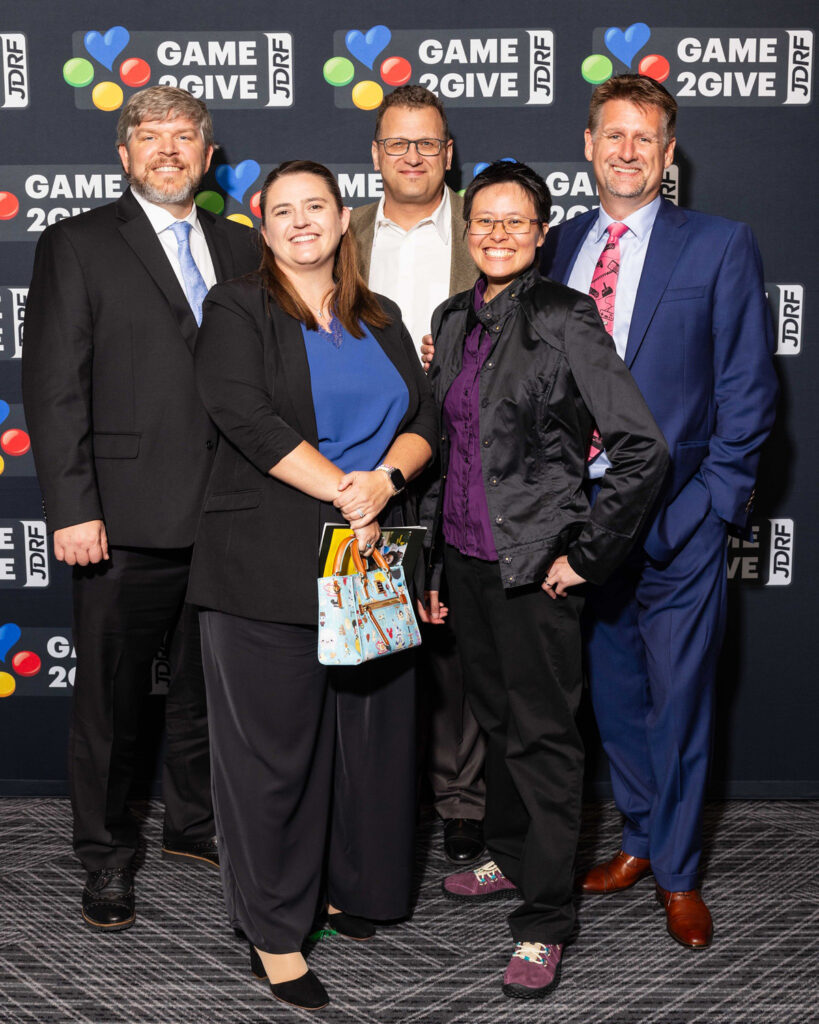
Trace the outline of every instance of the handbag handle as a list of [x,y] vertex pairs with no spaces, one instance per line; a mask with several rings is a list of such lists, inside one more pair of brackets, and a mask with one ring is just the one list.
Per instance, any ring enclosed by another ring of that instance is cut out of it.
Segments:
[[[339,575],[347,549],[351,549],[352,561],[356,572],[363,575],[366,571],[365,565],[355,537],[351,536],[339,547],[335,558],[332,575]],[[389,573],[389,567],[379,550],[374,548],[371,556],[379,568]]]

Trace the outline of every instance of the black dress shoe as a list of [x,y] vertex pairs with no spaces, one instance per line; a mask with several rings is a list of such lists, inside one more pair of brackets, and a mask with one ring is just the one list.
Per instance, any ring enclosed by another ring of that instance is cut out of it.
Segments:
[[173,857],[184,857],[207,866],[219,868],[219,857],[216,837],[208,839],[195,841],[177,840],[163,840],[162,851],[162,859],[169,859]]
[[[277,999],[288,1004],[301,1008],[310,1010],[319,1009],[327,1005],[330,1001],[328,994],[319,980],[309,968],[306,973],[298,978],[289,981],[278,983],[269,982],[271,992]],[[250,943],[250,960],[251,970],[254,976],[261,979],[267,977],[261,958],[254,946]]]
[[460,818],[444,820],[444,848],[445,854],[450,861],[457,864],[465,864],[475,860],[480,856],[484,849],[483,822],[479,820]]
[[330,928],[334,929],[340,935],[359,941],[365,941],[375,936],[376,930],[372,922],[365,918],[347,914],[343,912],[327,913],[327,922]]
[[82,899],[82,917],[90,925],[108,931],[124,930],[131,926],[135,919],[135,899],[132,873],[130,868],[98,869],[88,873]]

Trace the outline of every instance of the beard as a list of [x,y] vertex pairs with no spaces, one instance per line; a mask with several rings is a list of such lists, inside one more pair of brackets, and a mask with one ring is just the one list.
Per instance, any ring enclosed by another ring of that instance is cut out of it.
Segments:
[[146,171],[142,177],[128,175],[127,179],[132,189],[149,202],[160,205],[186,203],[192,199],[201,181],[201,174],[196,178],[188,167],[182,169],[184,174],[184,180],[179,184],[162,188],[153,183],[150,178],[151,170]]
[[612,168],[606,168],[605,183],[610,194],[619,198],[637,198],[645,191],[647,184],[647,175],[641,168],[639,174],[634,176],[626,176],[624,181]]

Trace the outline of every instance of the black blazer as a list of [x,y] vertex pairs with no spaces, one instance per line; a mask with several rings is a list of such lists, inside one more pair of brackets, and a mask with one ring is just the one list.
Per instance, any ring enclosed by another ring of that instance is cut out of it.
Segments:
[[[196,373],[202,399],[222,434],[196,539],[188,593],[189,602],[253,619],[311,625],[317,622],[316,581],[321,530],[325,522],[344,522],[337,509],[271,477],[267,471],[304,440],[318,448],[318,438],[309,369],[300,323],[268,300],[257,274],[213,288],[208,297],[196,351]],[[395,304],[379,295],[379,302],[393,320],[386,328],[370,330],[405,381],[409,394],[408,408],[395,434],[416,433],[436,449],[439,417],[413,345]],[[383,524],[417,521],[404,493],[390,503],[378,519]]]
[[[48,227],[38,243],[27,306],[22,396],[50,530],[96,519],[104,519],[109,541],[116,546],[177,547],[191,545],[218,436],[196,391],[192,359],[198,327],[180,284],[144,211],[129,190],[118,201]],[[239,275],[258,266],[259,252],[254,232],[199,209],[198,216],[209,247],[218,281]]]

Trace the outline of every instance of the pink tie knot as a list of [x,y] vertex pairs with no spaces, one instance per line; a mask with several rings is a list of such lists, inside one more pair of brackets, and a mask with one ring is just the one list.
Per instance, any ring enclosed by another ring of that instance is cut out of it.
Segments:
[[612,242],[613,241],[617,241],[623,236],[628,229],[627,225],[621,222],[612,222],[606,229]]

